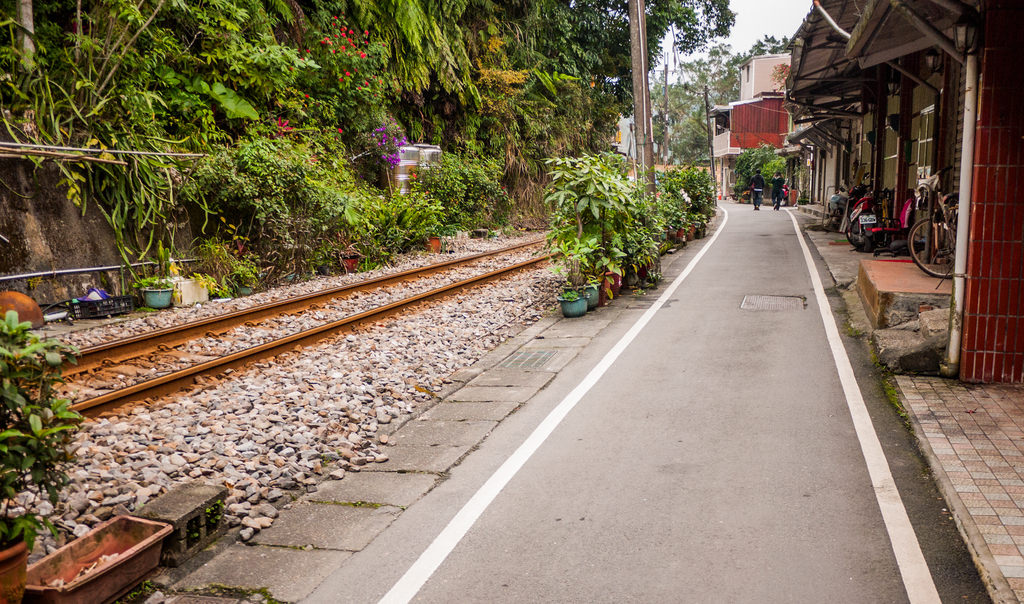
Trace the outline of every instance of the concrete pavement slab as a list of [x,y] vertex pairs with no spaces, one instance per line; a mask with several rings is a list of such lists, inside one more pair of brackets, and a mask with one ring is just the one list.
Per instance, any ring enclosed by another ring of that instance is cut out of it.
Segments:
[[515,402],[520,403],[529,400],[540,388],[529,386],[516,387],[496,386],[468,386],[451,395],[448,400],[453,401],[478,402]]
[[827,269],[840,289],[849,287],[856,281],[860,260],[867,256],[855,251],[847,240],[845,234],[809,229],[803,230],[814,244],[819,254],[825,262]]
[[302,501],[317,503],[354,503],[363,502],[403,507],[407,507],[411,505],[436,484],[438,477],[432,474],[382,472],[350,473],[341,481],[330,480],[320,484],[317,491],[303,497]]
[[557,374],[553,372],[524,369],[511,369],[498,367],[469,381],[469,386],[498,386],[509,387],[513,386],[542,388]]
[[497,425],[497,421],[451,421],[418,419],[411,422],[404,427],[392,437],[392,443],[399,448],[403,445],[426,446],[474,445],[484,438]]
[[552,338],[577,337],[594,337],[610,324],[610,320],[606,318],[597,318],[588,313],[588,315],[569,321],[562,321],[546,330],[543,334],[545,339]]
[[262,545],[297,547],[312,546],[319,549],[358,551],[364,547],[396,518],[402,509],[393,506],[371,507],[361,507],[339,504],[323,504],[301,503],[283,512],[271,527],[258,533],[252,542]]
[[422,419],[439,420],[484,420],[499,421],[503,419],[519,407],[520,403],[512,402],[444,402],[437,405],[422,415]]
[[552,338],[542,337],[530,341],[523,346],[525,350],[540,348],[582,348],[587,346],[592,339],[588,337],[556,337]]
[[446,471],[471,449],[473,445],[457,446],[427,446],[405,445],[400,447],[390,447],[386,449],[389,459],[388,463],[364,466],[362,471],[377,472],[418,472],[441,473]]
[[345,562],[352,554],[344,551],[302,550],[256,546],[234,545],[174,586],[177,589],[197,589],[215,585],[249,590],[266,589],[275,599],[287,602],[295,602],[310,594],[321,581]]

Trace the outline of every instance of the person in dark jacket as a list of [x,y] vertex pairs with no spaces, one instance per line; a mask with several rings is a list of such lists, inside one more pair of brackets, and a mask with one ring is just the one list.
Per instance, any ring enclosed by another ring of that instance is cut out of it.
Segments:
[[752,199],[755,211],[759,210],[762,200],[763,192],[765,184],[764,178],[762,177],[760,169],[757,169],[754,176],[751,181],[750,188],[752,192]]
[[783,200],[783,196],[785,181],[780,172],[775,172],[773,177],[770,182],[772,189],[772,198],[774,210],[778,211]]

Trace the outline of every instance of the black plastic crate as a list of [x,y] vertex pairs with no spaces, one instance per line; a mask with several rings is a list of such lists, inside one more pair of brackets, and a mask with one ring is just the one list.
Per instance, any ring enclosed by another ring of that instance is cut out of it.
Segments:
[[124,314],[129,313],[134,310],[134,304],[131,296],[114,296],[110,298],[99,300],[72,300],[70,303],[70,314],[73,319],[89,319]]

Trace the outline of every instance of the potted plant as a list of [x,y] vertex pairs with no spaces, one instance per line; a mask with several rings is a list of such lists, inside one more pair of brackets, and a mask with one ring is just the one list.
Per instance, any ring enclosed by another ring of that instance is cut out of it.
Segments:
[[599,286],[598,282],[595,280],[589,280],[584,287],[583,294],[587,301],[587,311],[592,310],[598,307],[600,299]]
[[346,272],[350,273],[357,272],[359,263],[364,256],[356,249],[355,245],[350,244],[342,251],[340,255],[342,263]]
[[587,311],[588,305],[587,298],[581,296],[579,291],[567,284],[556,298],[559,302],[563,316],[567,318],[574,318],[583,316]]
[[56,505],[61,490],[69,480],[62,467],[74,457],[68,450],[82,417],[70,409],[70,400],[56,396],[54,386],[62,381],[60,368],[64,362],[73,359],[74,349],[55,340],[41,340],[30,332],[31,323],[19,321],[17,312],[8,310],[0,327],[0,462],[0,594],[9,601],[20,602],[25,582],[28,551],[32,550],[37,535],[44,528],[56,534],[56,530],[47,517],[37,511],[41,504]]
[[250,295],[257,284],[259,280],[259,270],[257,266],[253,261],[243,257],[244,258],[234,258],[231,264],[230,272],[225,276],[225,281],[232,286],[236,294],[240,296]]
[[174,284],[170,277],[170,252],[163,246],[162,242],[158,242],[156,254],[156,267],[154,275],[135,280],[134,287],[140,291],[145,306],[159,309],[171,306],[173,298]]

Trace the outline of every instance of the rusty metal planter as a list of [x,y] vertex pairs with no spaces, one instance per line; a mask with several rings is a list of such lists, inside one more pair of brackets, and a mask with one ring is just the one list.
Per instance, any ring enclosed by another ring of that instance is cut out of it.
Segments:
[[[159,563],[162,539],[171,532],[171,527],[165,524],[129,516],[118,516],[98,525],[91,531],[30,566],[24,603],[68,604],[90,604],[113,601],[131,589]],[[76,578],[81,570],[90,566],[103,556],[117,554],[117,558],[98,565],[83,576]],[[63,579],[66,583],[60,587],[52,587],[46,584],[56,579]]]

